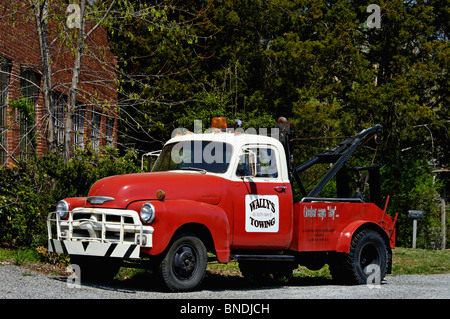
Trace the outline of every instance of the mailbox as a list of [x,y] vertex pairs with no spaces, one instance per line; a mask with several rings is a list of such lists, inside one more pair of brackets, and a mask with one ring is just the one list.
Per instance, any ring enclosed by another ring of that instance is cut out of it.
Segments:
[[423,219],[424,217],[424,212],[420,210],[408,210],[408,218],[411,219]]

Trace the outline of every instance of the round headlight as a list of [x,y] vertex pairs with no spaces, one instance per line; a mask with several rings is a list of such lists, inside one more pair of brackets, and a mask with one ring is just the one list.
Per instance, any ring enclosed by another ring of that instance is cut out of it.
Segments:
[[150,223],[154,220],[155,214],[155,209],[153,205],[149,203],[145,203],[142,207],[140,211],[140,215],[142,220],[146,223]]
[[58,212],[61,219],[65,219],[67,217],[69,210],[69,204],[64,200],[60,200],[62,201],[59,201],[56,207],[56,211]]

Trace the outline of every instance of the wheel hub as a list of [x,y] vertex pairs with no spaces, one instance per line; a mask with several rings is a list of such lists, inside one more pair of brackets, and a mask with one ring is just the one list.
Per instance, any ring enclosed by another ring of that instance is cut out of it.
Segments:
[[196,267],[196,259],[195,255],[190,247],[183,246],[179,249],[176,254],[174,260],[174,267],[175,273],[179,276],[183,278],[187,278],[191,276],[194,271]]
[[195,263],[194,257],[192,253],[188,252],[183,252],[180,257],[181,261],[181,267],[186,271],[192,271],[194,267]]

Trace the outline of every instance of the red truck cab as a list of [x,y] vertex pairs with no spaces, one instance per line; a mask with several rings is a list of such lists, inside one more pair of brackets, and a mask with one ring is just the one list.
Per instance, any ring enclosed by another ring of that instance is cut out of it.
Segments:
[[259,135],[215,130],[209,133],[177,135],[166,143],[151,172],[107,177],[96,182],[86,198],[70,198],[59,201],[56,212],[48,214],[49,251],[69,254],[72,262],[80,265],[82,278],[103,278],[115,274],[122,261],[132,261],[144,267],[151,267],[159,273],[165,284],[171,291],[184,291],[198,288],[204,277],[208,259],[207,252],[211,252],[221,264],[237,258],[243,275],[290,274],[300,263],[314,269],[328,263],[335,279],[365,284],[372,272],[369,266],[374,264],[381,280],[390,269],[391,250],[394,246],[394,220],[375,204],[352,198],[327,199],[304,196],[301,202],[293,202],[292,176],[284,146],[275,138]]

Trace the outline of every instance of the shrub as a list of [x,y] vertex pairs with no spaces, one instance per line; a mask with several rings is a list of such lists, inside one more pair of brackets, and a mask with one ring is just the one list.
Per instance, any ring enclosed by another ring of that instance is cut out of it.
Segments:
[[35,157],[28,160],[19,162],[16,166],[8,168],[4,167],[0,169],[0,242],[6,242],[19,246],[35,246],[46,245],[47,240],[46,219],[49,212],[53,210],[56,203],[61,199],[67,197],[86,196],[92,184],[97,180],[107,176],[140,171],[136,152],[130,151],[120,158],[116,149],[106,149],[101,152],[90,150],[83,151],[77,150],[69,163],[65,164],[57,154],[49,154],[42,157]]

